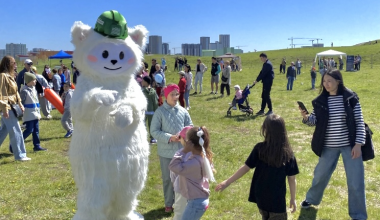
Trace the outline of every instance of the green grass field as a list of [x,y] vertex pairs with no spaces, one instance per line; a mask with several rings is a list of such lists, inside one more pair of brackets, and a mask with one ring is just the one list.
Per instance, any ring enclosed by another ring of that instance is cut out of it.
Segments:
[[[8,138],[0,147],[0,219],[23,219],[27,220],[46,219],[71,219],[76,211],[76,190],[67,154],[70,140],[62,137],[66,134],[60,123],[60,114],[54,109],[52,121],[40,120],[40,133],[41,145],[49,149],[47,152],[33,153],[31,137],[26,140],[27,154],[33,160],[29,162],[15,162],[13,156],[8,151]],[[275,78],[271,95],[274,112],[285,119],[289,138],[298,161],[300,173],[297,177],[297,205],[303,200],[311,183],[318,158],[310,149],[311,137],[314,129],[302,124],[296,101],[301,100],[311,110],[311,102],[318,94],[318,90],[310,90],[311,86],[309,69],[316,53],[329,48],[306,48],[271,51],[266,52],[275,67]],[[211,146],[215,154],[214,161],[217,172],[215,177],[219,183],[231,175],[244,163],[255,144],[263,140],[259,131],[265,117],[247,116],[238,111],[233,111],[231,117],[226,117],[226,112],[233,96],[221,98],[210,94],[210,74],[208,70],[204,78],[204,88],[202,94],[190,97],[191,108],[190,114],[194,124],[207,126],[211,135]],[[360,54],[363,58],[360,72],[343,72],[344,82],[347,87],[358,93],[364,114],[364,118],[374,132],[373,139],[377,156],[374,160],[365,163],[365,173],[368,219],[380,219],[380,196],[378,192],[380,171],[379,149],[380,139],[380,114],[378,110],[380,106],[380,78],[379,74],[380,62],[380,44],[349,47],[332,48],[353,55]],[[202,219],[261,219],[256,205],[247,201],[253,170],[221,193],[214,192],[215,184],[211,184],[210,207]],[[296,213],[289,215],[289,219],[348,219],[347,188],[344,168],[341,160],[325,192],[321,205],[307,210],[298,209]],[[160,167],[155,145],[151,145],[151,152],[148,176],[145,188],[139,197],[140,202],[137,210],[148,219],[171,219],[173,215],[164,213],[164,207]],[[232,73],[232,86],[238,84],[242,87],[253,82],[262,67],[258,53],[241,54],[244,71]],[[305,63],[301,74],[294,83],[293,91],[286,91],[286,76],[278,73],[281,58],[286,56],[288,63],[298,57]],[[249,100],[255,112],[260,109],[261,83],[252,88]],[[174,56],[166,56],[169,70],[166,74],[167,82],[178,83],[178,74],[173,71]],[[147,55],[146,59],[150,65],[151,58],[161,59],[161,55]],[[190,65],[195,68],[196,57],[187,57]],[[211,57],[203,57],[202,59],[210,68]],[[42,60],[38,68],[42,70]],[[70,60],[64,61],[65,64],[70,64]],[[317,82],[321,81],[318,73]]]

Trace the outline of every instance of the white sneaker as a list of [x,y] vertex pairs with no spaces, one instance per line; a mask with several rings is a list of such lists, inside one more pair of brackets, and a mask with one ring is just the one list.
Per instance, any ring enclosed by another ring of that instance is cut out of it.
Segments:
[[186,109],[188,112],[190,108],[188,107],[186,107]]
[[236,107],[232,107],[233,110],[237,110],[237,108]]
[[17,159],[17,161],[30,161],[31,159],[32,158],[24,157],[20,159]]
[[48,119],[51,119],[52,117],[53,116],[49,115],[45,117]]
[[228,103],[229,106],[232,107],[232,103]]

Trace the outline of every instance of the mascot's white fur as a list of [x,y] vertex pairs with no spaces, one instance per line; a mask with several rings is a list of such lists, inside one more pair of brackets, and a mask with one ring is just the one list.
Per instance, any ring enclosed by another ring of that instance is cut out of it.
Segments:
[[146,129],[144,123],[144,111],[147,105],[146,99],[134,78],[136,72],[141,66],[143,55],[142,50],[145,45],[148,32],[143,25],[128,29],[128,36],[125,40],[106,37],[96,32],[91,27],[80,22],[75,22],[71,30],[73,43],[75,47],[73,58],[75,64],[81,72],[71,102],[71,111],[75,124],[75,131],[70,144],[69,156],[76,185],[78,189],[77,204],[77,211],[73,219],[78,220],[88,220],[141,219],[142,217],[134,211],[137,204],[137,196],[143,188],[146,178],[148,166],[149,147]]

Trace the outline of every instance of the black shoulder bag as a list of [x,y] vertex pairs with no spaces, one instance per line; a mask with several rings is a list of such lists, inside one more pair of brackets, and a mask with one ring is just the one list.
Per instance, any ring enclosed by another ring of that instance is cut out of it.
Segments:
[[[369,127],[368,124],[364,123],[365,125],[365,144],[361,146],[362,156],[362,160],[365,161],[371,160],[375,158],[374,148],[372,140],[372,135],[373,133]],[[352,109],[355,107],[350,101],[350,103]]]

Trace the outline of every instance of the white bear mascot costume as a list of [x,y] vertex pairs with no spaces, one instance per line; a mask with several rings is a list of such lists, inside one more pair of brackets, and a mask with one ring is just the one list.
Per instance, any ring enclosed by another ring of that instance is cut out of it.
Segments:
[[137,196],[143,188],[146,178],[148,166],[149,147],[146,129],[144,123],[144,111],[147,105],[146,99],[134,78],[135,74],[141,67],[143,56],[142,51],[146,43],[147,31],[144,26],[137,26],[133,29],[128,30],[126,20],[118,11],[106,11],[98,19],[94,29],[80,22],[75,22],[71,30],[73,43],[75,47],[73,58],[75,64],[81,72],[77,85],[72,97],[70,110],[75,123],[75,131],[70,144],[69,156],[76,185],[78,189],[77,204],[77,211],[73,220],[118,220],[143,219],[143,217],[134,211],[137,205]]

